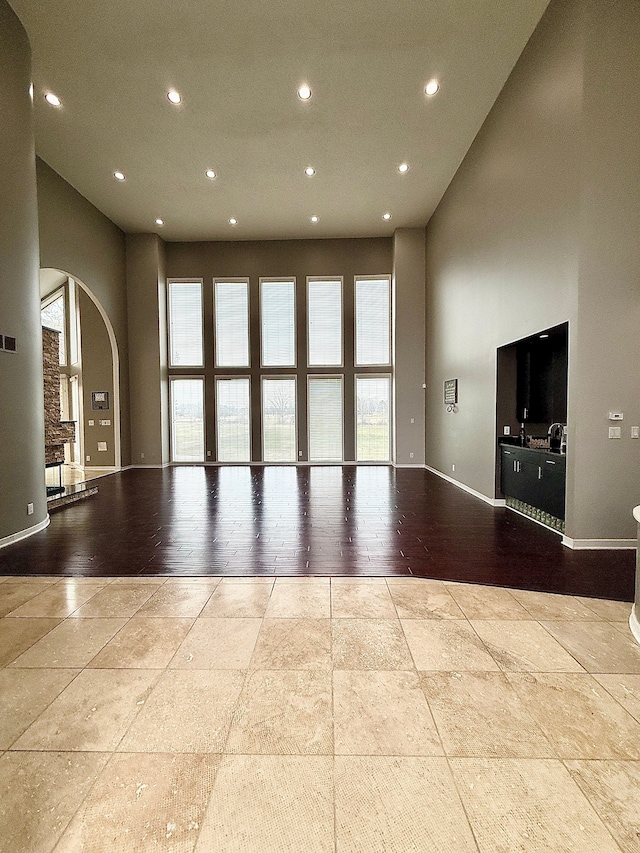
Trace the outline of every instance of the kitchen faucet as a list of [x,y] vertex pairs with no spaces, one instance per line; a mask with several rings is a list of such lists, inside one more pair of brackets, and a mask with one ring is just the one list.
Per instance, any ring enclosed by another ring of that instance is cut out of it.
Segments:
[[563,446],[566,451],[566,425],[557,421],[549,426],[548,433],[550,447],[557,442],[561,453],[563,451]]

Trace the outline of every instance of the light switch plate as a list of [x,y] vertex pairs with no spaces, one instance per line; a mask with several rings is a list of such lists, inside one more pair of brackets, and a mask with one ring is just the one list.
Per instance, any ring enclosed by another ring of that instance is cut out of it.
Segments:
[[621,434],[622,432],[622,427],[609,427],[609,439],[619,439],[623,436]]
[[511,426],[503,426],[503,435],[508,436],[509,436],[511,432],[510,427]]
[[636,439],[640,438],[640,426],[632,426],[631,429],[631,437],[632,439]]

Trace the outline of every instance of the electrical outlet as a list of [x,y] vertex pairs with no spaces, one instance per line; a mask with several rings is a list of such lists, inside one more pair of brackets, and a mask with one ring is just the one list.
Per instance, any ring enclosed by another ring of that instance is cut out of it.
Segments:
[[510,426],[506,425],[504,426],[503,427],[503,434],[504,436],[508,436],[512,433],[511,432]]
[[28,503],[27,506],[27,513],[28,515],[32,515],[34,512],[34,504],[32,503]]
[[631,429],[631,437],[632,439],[636,439],[640,438],[640,426],[632,426]]
[[208,456],[206,457],[211,457],[212,453],[210,450],[208,450],[206,455]]
[[143,453],[141,453],[140,456],[141,459],[144,459],[145,458],[145,454]]
[[415,418],[413,417],[410,418],[410,423],[413,424],[415,423]]
[[414,453],[412,452],[410,452],[409,456],[412,460],[414,457]]
[[89,462],[91,461],[91,457],[90,455],[86,455],[85,460],[85,461]]
[[301,450],[298,451],[298,456],[301,457],[303,456],[303,451]]
[[95,420],[91,419],[89,420],[88,421],[88,426],[92,427],[93,426],[95,425]]

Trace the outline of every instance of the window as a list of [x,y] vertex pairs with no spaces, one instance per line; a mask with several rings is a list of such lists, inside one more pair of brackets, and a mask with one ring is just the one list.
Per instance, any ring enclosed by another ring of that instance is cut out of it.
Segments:
[[356,376],[356,461],[390,461],[390,402],[391,378],[388,374],[384,376]]
[[172,378],[170,383],[171,395],[171,431],[172,461],[177,462],[204,462],[204,381],[200,378]]
[[170,364],[175,367],[188,366],[194,366],[198,367],[203,365],[202,304],[202,282],[172,281],[169,284],[169,314]]
[[246,367],[250,366],[249,353],[249,294],[247,281],[215,281],[215,363],[217,367]]
[[41,324],[46,327],[57,331],[60,333],[58,337],[59,347],[59,365],[67,365],[66,321],[65,300],[64,291],[58,291],[51,300],[47,301],[41,309]]
[[308,317],[308,366],[342,366],[342,279],[326,280],[318,280],[312,279],[307,281]]
[[389,277],[372,279],[364,278],[356,278],[355,287],[355,323],[356,355],[355,362],[357,366],[378,365],[390,365],[391,343],[391,291]]
[[261,362],[263,367],[288,367],[295,366],[295,280],[266,280],[260,279],[261,303]]
[[291,377],[280,378],[262,377],[262,421],[263,443],[263,460],[270,462],[291,462],[296,460],[297,453],[296,406],[296,379]]
[[246,378],[217,378],[216,384],[217,438],[217,460],[223,462],[248,462],[251,458],[250,388],[250,380]]
[[308,381],[308,419],[309,441],[309,461],[342,461],[343,457],[343,380],[342,376],[314,377],[309,376]]

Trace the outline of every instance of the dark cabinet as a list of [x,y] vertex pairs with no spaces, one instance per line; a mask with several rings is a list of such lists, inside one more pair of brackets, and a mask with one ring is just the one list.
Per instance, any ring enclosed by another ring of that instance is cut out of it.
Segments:
[[546,451],[512,446],[501,446],[501,490],[505,496],[514,498],[539,509],[559,519],[564,520],[565,514],[565,493],[566,457]]

